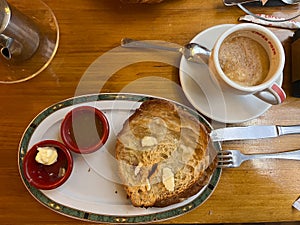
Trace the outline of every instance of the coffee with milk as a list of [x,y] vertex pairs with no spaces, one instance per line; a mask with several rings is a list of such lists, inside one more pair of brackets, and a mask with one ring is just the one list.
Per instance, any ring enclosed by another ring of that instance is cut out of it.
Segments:
[[258,85],[263,82],[268,74],[270,64],[268,55],[266,51],[262,45],[253,39],[246,36],[241,35],[241,32],[236,32],[226,38],[222,44],[219,50],[219,61],[222,69],[228,78],[242,86],[253,86]]

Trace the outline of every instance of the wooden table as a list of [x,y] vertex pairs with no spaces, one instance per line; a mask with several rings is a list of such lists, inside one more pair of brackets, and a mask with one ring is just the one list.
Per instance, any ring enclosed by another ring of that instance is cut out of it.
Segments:
[[[99,92],[121,92],[126,91],[151,94],[172,99],[188,104],[179,85],[178,68],[161,62],[138,62],[119,69],[97,86],[91,88],[87,85],[81,86],[80,80],[87,69],[94,61],[120,45],[120,41],[124,36],[142,40],[160,40],[182,45],[188,42],[197,34],[205,29],[215,25],[229,23],[238,23],[237,18],[245,13],[236,7],[225,7],[221,0],[200,1],[196,0],[168,0],[163,3],[154,5],[130,5],[122,4],[117,0],[67,0],[61,1],[45,0],[57,17],[60,29],[60,41],[58,51],[50,66],[35,78],[23,83],[8,85],[0,84],[0,146],[2,154],[0,158],[0,218],[1,224],[84,224],[86,223],[63,216],[49,210],[33,199],[24,186],[19,175],[17,159],[18,145],[23,132],[29,123],[40,111],[57,102],[78,94],[85,94]],[[166,223],[226,223],[300,221],[300,213],[292,208],[292,204],[300,195],[300,178],[299,161],[260,160],[245,163],[238,169],[224,169],[219,183],[213,195],[202,205],[188,214],[166,221]],[[274,106],[260,117],[238,125],[279,124],[283,125],[300,124],[300,100],[290,96],[290,62],[289,49],[290,37],[294,34],[290,30],[272,28],[285,46],[287,60],[284,75],[283,87],[287,93],[287,99],[282,105]],[[228,142],[223,144],[223,149],[239,149],[246,153],[270,152],[297,149],[300,145],[299,134],[274,139]],[[275,15],[286,15],[297,7],[278,7],[274,8],[266,8],[265,11]],[[143,81],[135,83],[136,79]],[[78,91],[78,86],[83,87]]]

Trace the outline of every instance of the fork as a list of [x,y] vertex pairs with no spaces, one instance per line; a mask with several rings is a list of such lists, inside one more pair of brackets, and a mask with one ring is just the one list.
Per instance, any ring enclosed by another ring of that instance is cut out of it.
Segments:
[[296,150],[284,152],[275,153],[261,154],[244,154],[237,150],[225,150],[218,153],[218,167],[221,168],[230,168],[239,167],[243,162],[247,160],[260,159],[272,158],[273,159],[285,159],[296,160],[300,160],[300,150]]

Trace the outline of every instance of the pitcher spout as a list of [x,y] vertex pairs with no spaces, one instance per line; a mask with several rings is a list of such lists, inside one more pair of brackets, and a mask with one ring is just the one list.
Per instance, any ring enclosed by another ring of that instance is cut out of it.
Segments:
[[14,40],[12,38],[8,37],[3,34],[0,34],[0,47],[1,47],[0,51],[2,56],[7,60],[11,60],[12,56],[11,51],[11,47]]

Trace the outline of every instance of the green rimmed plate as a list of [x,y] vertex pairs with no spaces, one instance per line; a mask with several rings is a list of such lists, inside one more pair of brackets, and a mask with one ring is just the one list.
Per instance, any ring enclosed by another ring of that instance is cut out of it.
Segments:
[[[116,138],[116,134],[121,130],[124,122],[140,105],[143,101],[158,98],[153,96],[130,94],[99,94],[80,96],[65,100],[49,107],[44,110],[36,116],[26,129],[20,142],[18,153],[18,164],[21,177],[24,184],[32,196],[43,205],[58,213],[81,220],[105,223],[143,223],[166,220],[175,217],[179,216],[192,210],[199,206],[209,198],[218,183],[221,173],[221,169],[217,168],[211,177],[209,183],[196,195],[180,203],[162,208],[141,208],[133,207],[127,198],[116,172],[117,168],[117,164],[114,155],[114,146]],[[41,140],[48,139],[54,139],[60,141],[59,130],[60,124],[67,112],[74,108],[82,105],[88,105],[96,107],[102,110],[106,115],[110,124],[110,132],[108,140],[101,150],[90,154],[84,155],[73,154],[74,162],[74,166],[73,171],[69,179],[65,184],[58,188],[53,190],[39,190],[31,186],[24,177],[23,168],[23,158],[27,151],[32,145]],[[180,107],[188,111],[199,119],[209,130],[213,128],[210,125],[203,117],[193,110],[185,106],[175,102]],[[221,145],[218,142],[214,143],[216,150],[221,150]]]

